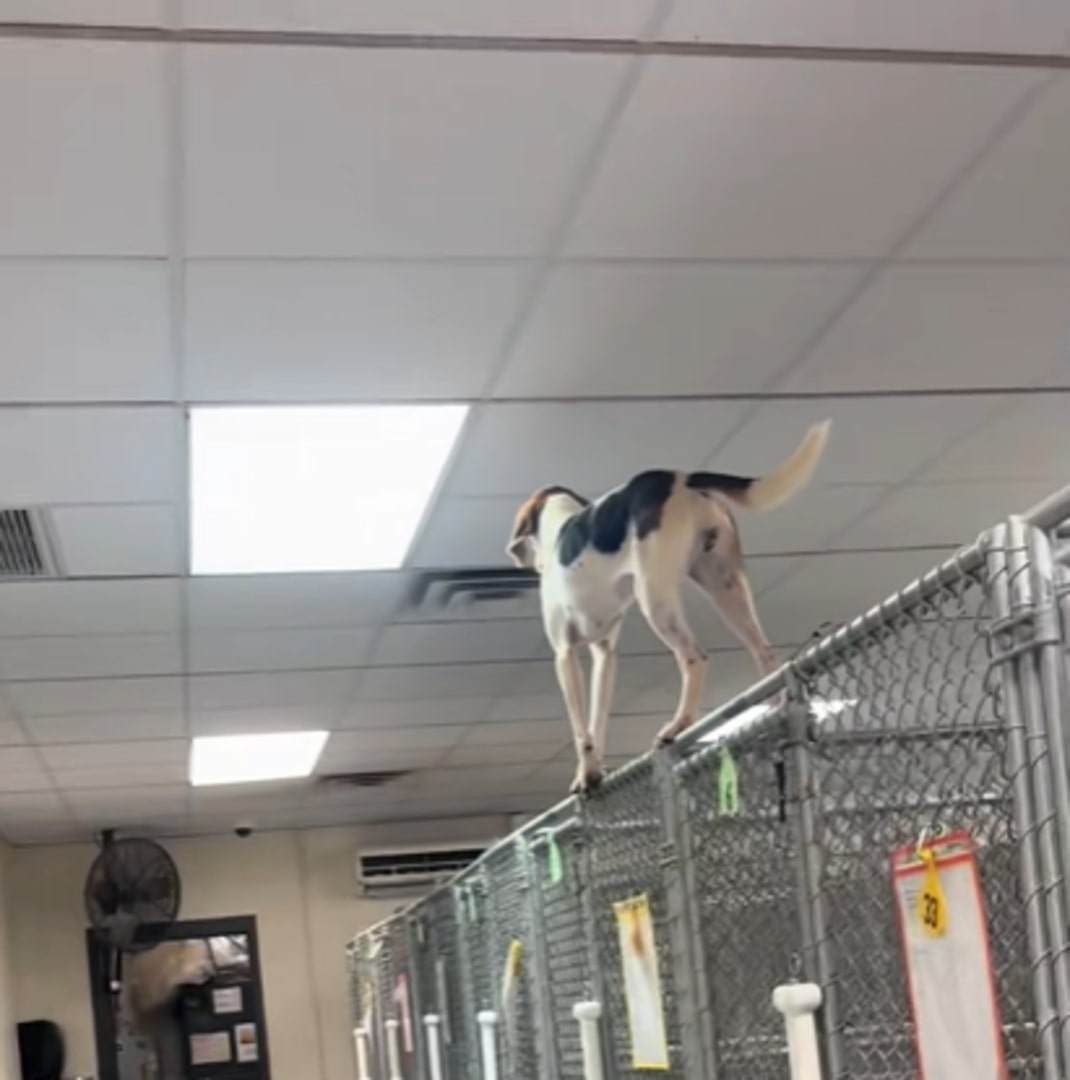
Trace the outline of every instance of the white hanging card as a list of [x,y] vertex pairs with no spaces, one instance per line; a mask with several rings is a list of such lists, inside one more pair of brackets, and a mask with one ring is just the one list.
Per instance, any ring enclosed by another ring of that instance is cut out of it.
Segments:
[[980,876],[973,843],[969,836],[961,832],[918,847],[900,850],[893,855],[893,882],[914,1028],[920,1080],[1008,1080]]

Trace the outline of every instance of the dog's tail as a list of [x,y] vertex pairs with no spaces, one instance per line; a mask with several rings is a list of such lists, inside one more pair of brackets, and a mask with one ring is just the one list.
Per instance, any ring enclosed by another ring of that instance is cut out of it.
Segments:
[[693,490],[715,492],[748,509],[765,510],[774,508],[788,501],[809,482],[823,454],[828,438],[831,421],[826,421],[812,426],[791,456],[771,474],[758,478],[706,472],[697,472],[687,475],[687,486]]

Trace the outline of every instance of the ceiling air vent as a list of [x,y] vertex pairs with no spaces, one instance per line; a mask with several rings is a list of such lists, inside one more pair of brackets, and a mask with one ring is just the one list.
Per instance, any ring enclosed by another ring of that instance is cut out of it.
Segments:
[[332,774],[322,776],[319,782],[323,785],[330,785],[344,787],[369,788],[376,788],[410,775],[410,770],[383,770]]
[[54,576],[55,568],[43,523],[34,511],[27,509],[0,509],[0,579],[43,577]]
[[409,598],[411,608],[461,617],[465,614],[480,614],[489,617],[503,617],[522,614],[537,614],[538,576],[527,570],[496,568],[492,569],[430,572],[422,574],[417,578]]

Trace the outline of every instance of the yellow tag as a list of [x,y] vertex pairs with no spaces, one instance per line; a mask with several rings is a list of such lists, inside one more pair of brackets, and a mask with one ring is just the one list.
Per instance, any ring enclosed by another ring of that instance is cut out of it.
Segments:
[[943,937],[947,930],[947,902],[940,881],[935,855],[931,848],[920,848],[919,855],[926,868],[924,884],[917,900],[918,917],[924,931],[929,936],[935,938]]

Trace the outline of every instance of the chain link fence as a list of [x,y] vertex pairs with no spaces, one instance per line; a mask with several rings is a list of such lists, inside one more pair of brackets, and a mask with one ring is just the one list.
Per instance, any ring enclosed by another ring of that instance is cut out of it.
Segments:
[[[793,1080],[783,1017],[772,1007],[773,990],[798,981],[820,988],[817,1032],[824,1080],[911,1080],[919,1074],[919,1016],[905,956],[903,910],[892,868],[895,853],[922,854],[964,835],[973,854],[1007,1076],[1032,1080],[1063,1080],[1070,1067],[1070,496],[1066,491],[1021,519],[1011,519],[859,619],[828,634],[708,718],[670,749],[641,758],[612,775],[594,798],[568,800],[496,846],[458,879],[350,944],[349,965],[355,1027],[364,1025],[369,995],[379,1002],[383,1021],[397,1014],[397,977],[408,973],[414,1010],[443,1016],[441,1073],[422,1040],[415,1065],[419,1079],[586,1080],[584,1053],[573,1007],[582,1001],[599,1003],[597,1047],[608,1080],[635,1080],[653,1070],[673,1080]],[[638,1007],[632,953],[648,966],[657,998]],[[376,1064],[357,1080],[396,1080],[378,1043]],[[493,1063],[479,1052],[489,1021]]]

